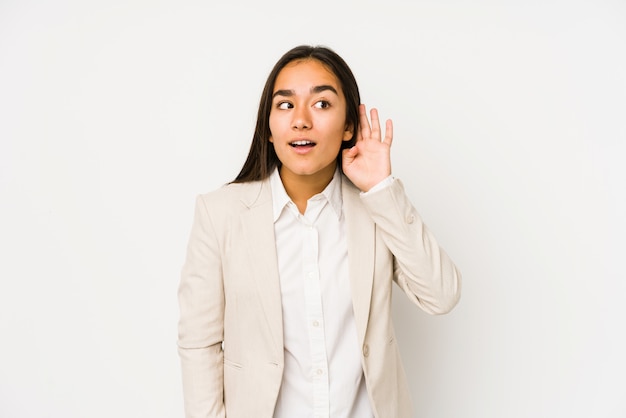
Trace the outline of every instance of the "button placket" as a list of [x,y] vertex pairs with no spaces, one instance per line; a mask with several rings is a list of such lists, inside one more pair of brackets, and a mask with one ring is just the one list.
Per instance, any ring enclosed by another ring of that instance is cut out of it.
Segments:
[[321,286],[319,279],[319,254],[318,231],[313,225],[309,224],[303,230],[304,237],[303,254],[303,269],[305,285],[305,300],[309,337],[311,360],[311,375],[313,386],[313,406],[315,412],[326,416],[329,409],[329,386],[327,369],[328,365],[323,317]]

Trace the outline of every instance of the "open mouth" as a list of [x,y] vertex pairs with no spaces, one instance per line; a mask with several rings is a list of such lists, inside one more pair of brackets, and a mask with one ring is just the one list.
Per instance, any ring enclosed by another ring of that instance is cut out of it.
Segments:
[[295,148],[304,147],[311,147],[315,146],[315,143],[309,140],[298,140],[290,143],[290,146]]

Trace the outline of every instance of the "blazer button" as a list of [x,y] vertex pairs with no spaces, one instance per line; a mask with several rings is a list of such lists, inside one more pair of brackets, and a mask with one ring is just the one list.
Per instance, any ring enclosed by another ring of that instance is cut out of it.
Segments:
[[407,217],[406,221],[408,224],[412,224],[415,220],[415,216],[411,214]]
[[368,357],[369,353],[369,348],[368,344],[364,344],[363,349],[363,353],[364,357]]

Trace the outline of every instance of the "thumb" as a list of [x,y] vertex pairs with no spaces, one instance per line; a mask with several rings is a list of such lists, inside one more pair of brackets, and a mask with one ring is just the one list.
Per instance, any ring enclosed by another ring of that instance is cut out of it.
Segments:
[[348,163],[352,162],[355,158],[358,152],[355,146],[352,147],[347,149],[342,150],[342,158],[344,162],[348,162]]

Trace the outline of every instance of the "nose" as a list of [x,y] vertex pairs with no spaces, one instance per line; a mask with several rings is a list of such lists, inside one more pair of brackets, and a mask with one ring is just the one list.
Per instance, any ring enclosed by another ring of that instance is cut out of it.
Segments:
[[312,124],[310,114],[308,108],[305,106],[297,106],[293,111],[292,127],[297,130],[310,129]]

